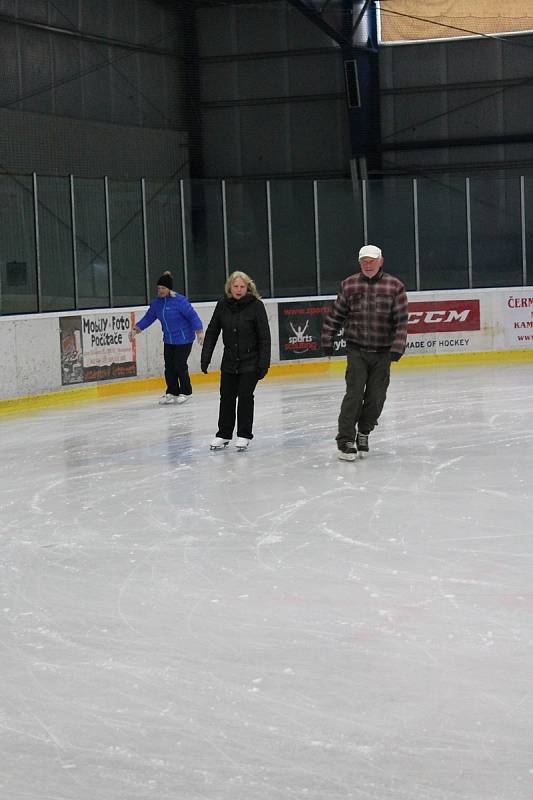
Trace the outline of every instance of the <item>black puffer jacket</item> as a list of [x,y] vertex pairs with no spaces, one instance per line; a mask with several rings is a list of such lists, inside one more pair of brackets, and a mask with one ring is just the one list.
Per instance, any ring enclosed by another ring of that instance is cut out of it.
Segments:
[[250,293],[238,300],[225,297],[217,303],[210,322],[205,333],[201,357],[201,368],[205,373],[209,365],[221,330],[224,348],[221,366],[222,371],[233,373],[256,372],[259,377],[264,377],[269,368],[271,355],[271,336],[266,311],[263,303]]

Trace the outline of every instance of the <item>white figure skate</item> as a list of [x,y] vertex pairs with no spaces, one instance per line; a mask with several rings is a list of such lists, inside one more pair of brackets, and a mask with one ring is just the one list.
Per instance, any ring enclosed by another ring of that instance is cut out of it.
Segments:
[[245,451],[248,447],[250,443],[250,440],[243,437],[237,437],[235,441],[235,447],[239,452]]
[[227,447],[230,440],[219,437],[215,437],[210,444],[210,449],[214,451],[215,450],[221,450]]

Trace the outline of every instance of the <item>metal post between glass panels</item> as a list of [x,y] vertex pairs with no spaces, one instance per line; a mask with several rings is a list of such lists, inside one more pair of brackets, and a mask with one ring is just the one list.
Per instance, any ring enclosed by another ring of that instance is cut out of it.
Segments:
[[361,181],[362,187],[362,199],[363,221],[363,228],[364,244],[368,244],[368,220],[367,197],[367,183],[366,179]]
[[318,204],[318,183],[315,179],[313,182],[314,218],[315,238],[316,279],[316,284],[317,294],[321,295],[321,278],[320,255],[319,217]]
[[34,220],[35,253],[36,265],[36,286],[37,312],[41,312],[42,307],[41,270],[40,247],[39,216],[37,182],[37,176],[34,171],[32,174],[33,200]]
[[520,176],[520,198],[521,220],[521,230],[522,252],[522,270],[523,286],[527,285],[527,248],[526,225],[525,181],[525,176]]
[[150,299],[149,293],[150,291],[149,266],[149,252],[148,245],[147,222],[146,197],[146,183],[144,178],[141,178],[141,191],[142,213],[143,246],[144,252],[145,276],[145,299],[148,304]]
[[70,199],[71,221],[72,254],[74,298],[74,306],[76,310],[79,305],[78,274],[77,243],[75,203],[74,180],[74,175],[69,175]]
[[229,276],[229,261],[228,238],[227,212],[226,189],[226,181],[222,179],[221,184],[222,214],[223,226],[223,242],[224,254],[225,274],[226,280]]
[[187,245],[186,228],[185,203],[184,180],[180,178],[180,196],[181,216],[182,238],[183,267],[184,275],[184,291],[186,297],[189,293],[188,278],[188,254]]
[[416,177],[413,181],[413,208],[414,230],[414,241],[415,263],[415,273],[416,291],[420,291],[421,284],[420,265],[419,238],[418,200],[418,191],[417,180]]
[[466,177],[465,182],[466,210],[467,234],[467,256],[468,278],[468,288],[473,288],[473,271],[472,248],[471,210],[470,183],[470,178]]
[[109,306],[113,308],[113,291],[112,268],[111,238],[110,225],[110,215],[109,192],[109,184],[108,177],[104,175],[104,188],[105,210],[106,234],[107,257],[108,273],[108,284]]
[[270,296],[275,297],[274,271],[273,252],[272,227],[271,200],[271,190],[270,181],[267,179],[266,184],[267,220],[268,240],[269,256],[269,267],[270,289]]

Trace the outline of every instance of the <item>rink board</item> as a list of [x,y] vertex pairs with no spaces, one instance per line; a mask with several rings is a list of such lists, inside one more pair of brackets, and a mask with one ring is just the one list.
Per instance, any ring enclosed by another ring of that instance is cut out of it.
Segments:
[[[127,340],[127,329],[144,314],[146,307],[9,316],[0,318],[0,330],[3,346],[0,352],[0,412],[143,391],[159,391],[164,385],[161,373],[163,364],[161,330],[158,322],[137,337],[131,346]],[[533,287],[506,288],[409,293],[409,330],[406,355],[395,368],[491,360],[519,360],[533,357]],[[265,299],[272,337],[272,367],[268,377],[326,373],[344,369],[342,332],[337,339],[339,357],[324,359],[320,349],[319,336],[321,321],[317,313],[317,305],[327,308],[334,298],[327,297]],[[205,377],[200,371],[200,349],[195,343],[189,361],[189,368],[197,388],[217,380],[222,348],[220,340],[214,352],[210,373]],[[194,303],[205,327],[210,320],[215,303]],[[76,363],[76,347],[83,350],[84,363]],[[291,314],[289,326],[279,323],[283,313]],[[109,374],[117,377],[99,380]],[[287,349],[292,357],[287,361]]]

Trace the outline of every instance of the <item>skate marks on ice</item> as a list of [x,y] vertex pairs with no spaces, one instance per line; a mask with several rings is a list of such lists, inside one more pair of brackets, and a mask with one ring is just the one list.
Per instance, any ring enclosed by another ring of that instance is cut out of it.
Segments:
[[256,437],[246,454],[208,452],[216,425],[217,392],[198,392],[189,405],[159,409],[146,396],[1,422],[1,627],[3,678],[0,688],[0,720],[7,756],[0,772],[1,792],[11,800],[50,797],[72,800],[208,798],[212,800],[330,799],[529,800],[532,786],[530,669],[532,646],[530,448],[533,430],[530,371],[519,369],[395,373],[382,421],[370,438],[370,456],[353,464],[337,461],[334,437],[343,381],[265,383],[257,393]]

